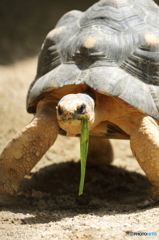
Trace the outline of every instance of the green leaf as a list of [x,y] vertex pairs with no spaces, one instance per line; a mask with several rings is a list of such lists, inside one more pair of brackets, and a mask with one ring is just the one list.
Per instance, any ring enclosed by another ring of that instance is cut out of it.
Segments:
[[80,180],[79,191],[79,195],[83,194],[84,182],[85,180],[86,166],[88,152],[89,136],[88,123],[88,119],[84,118],[82,118],[81,128],[80,145],[80,151],[81,167],[81,173]]

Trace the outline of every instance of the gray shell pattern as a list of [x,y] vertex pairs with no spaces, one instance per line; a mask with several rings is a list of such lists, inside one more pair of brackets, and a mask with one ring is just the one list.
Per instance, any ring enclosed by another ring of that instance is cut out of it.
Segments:
[[101,0],[84,12],[76,11],[72,11],[65,14],[59,21],[56,26],[47,36],[42,47],[39,57],[37,73],[36,77],[29,88],[27,100],[27,108],[28,112],[34,112],[35,108],[34,103],[45,93],[49,92],[67,85],[86,83],[90,87],[103,94],[118,97],[125,101],[134,107],[158,120],[159,118],[159,7],[151,0]]

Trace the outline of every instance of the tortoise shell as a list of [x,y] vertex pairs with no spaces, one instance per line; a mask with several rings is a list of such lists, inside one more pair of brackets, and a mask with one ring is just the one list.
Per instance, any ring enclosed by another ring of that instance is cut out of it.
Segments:
[[76,11],[72,11],[65,14],[59,21],[54,29],[47,36],[42,47],[38,63],[37,74],[28,91],[27,104],[27,111],[35,114],[37,102],[50,92],[66,86],[86,84],[89,87],[103,94],[118,97],[140,111],[149,115],[156,119],[159,119],[159,16],[159,7],[151,0],[102,0],[91,6],[86,12]]

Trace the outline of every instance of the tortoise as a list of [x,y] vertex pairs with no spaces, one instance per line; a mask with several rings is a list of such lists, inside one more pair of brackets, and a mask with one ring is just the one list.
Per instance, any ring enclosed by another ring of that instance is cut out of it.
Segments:
[[74,10],[67,13],[61,18],[53,30],[48,33],[41,50],[38,61],[37,74],[28,91],[27,100],[27,111],[35,115],[32,122],[16,134],[6,146],[0,156],[0,192],[12,195],[16,193],[23,178],[35,165],[56,140],[58,133],[70,136],[80,135],[81,127],[81,116],[87,116],[89,123],[89,130],[92,141],[90,149],[89,159],[92,160],[91,152],[97,150],[96,162],[101,164],[110,163],[113,157],[111,146],[109,142],[109,138],[122,139],[130,139],[130,145],[133,153],[152,185],[151,195],[152,199],[159,199],[159,83],[159,7],[151,0],[100,0],[84,12]]

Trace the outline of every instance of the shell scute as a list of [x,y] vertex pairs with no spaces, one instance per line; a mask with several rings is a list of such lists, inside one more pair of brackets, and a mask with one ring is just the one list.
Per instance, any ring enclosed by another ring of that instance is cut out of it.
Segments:
[[40,53],[36,78],[31,85],[28,92],[27,103],[27,108],[34,109],[29,111],[33,112],[35,110],[37,101],[45,94],[56,89],[71,85],[75,85],[86,84],[95,90],[107,95],[113,96],[117,96],[141,111],[146,113],[154,118],[159,119],[159,28],[159,7],[151,0],[101,0],[84,12],[74,11],[67,13],[60,19],[55,28],[47,36]]

